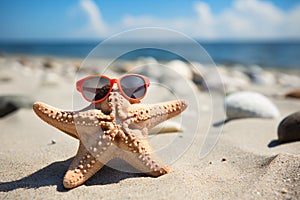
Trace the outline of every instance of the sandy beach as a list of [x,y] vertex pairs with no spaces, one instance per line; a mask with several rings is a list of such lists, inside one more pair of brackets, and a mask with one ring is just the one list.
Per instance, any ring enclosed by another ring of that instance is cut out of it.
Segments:
[[[210,104],[211,95],[195,80],[195,74],[189,77],[192,70],[186,74],[198,100],[200,113],[192,113],[199,116],[200,124],[195,133],[193,125],[195,122],[193,117],[188,118],[192,111],[188,109],[183,115],[183,132],[160,134],[155,136],[156,141],[171,141],[175,138],[190,142],[187,148],[170,163],[171,173],[155,178],[146,175],[119,171],[105,166],[90,179],[79,187],[69,190],[65,189],[62,182],[64,175],[78,148],[78,141],[41,121],[28,106],[0,118],[0,160],[1,164],[0,175],[0,199],[84,199],[88,198],[105,199],[300,199],[300,140],[279,144],[277,132],[278,125],[284,118],[293,113],[299,111],[300,105],[300,99],[294,98],[285,98],[284,94],[291,90],[300,88],[300,73],[298,69],[290,70],[257,67],[250,73],[246,68],[219,66],[219,71],[225,86],[225,93],[229,94],[241,91],[251,91],[260,93],[269,99],[278,110],[281,115],[277,118],[246,118],[230,120],[224,125],[215,146],[205,158],[200,158],[203,142],[212,137],[211,142],[215,136],[207,134],[208,130],[219,121],[211,121],[211,111],[215,109]],[[45,57],[15,56],[0,56],[0,96],[9,95],[19,95],[29,97],[34,101],[40,101],[65,110],[73,110],[74,95],[79,97],[75,90],[75,80],[81,61],[80,59]],[[145,101],[158,102],[168,100],[169,96],[153,88]],[[118,76],[142,61],[124,62],[122,70],[115,66],[114,71],[106,72]],[[202,66],[204,74],[209,78],[209,67]],[[216,101],[223,102],[223,95],[215,95]],[[219,88],[220,84],[212,79],[212,86]],[[180,96],[189,100],[190,95],[183,92]],[[162,158],[172,156],[172,152],[168,151]],[[214,111],[221,116],[224,110]],[[156,80],[154,76],[149,80]],[[87,69],[84,74],[90,73]]]

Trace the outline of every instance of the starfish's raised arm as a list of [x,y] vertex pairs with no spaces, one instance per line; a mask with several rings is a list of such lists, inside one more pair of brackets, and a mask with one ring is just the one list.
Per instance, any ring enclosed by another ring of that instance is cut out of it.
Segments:
[[129,118],[130,119],[125,122],[129,125],[136,127],[134,128],[144,129],[145,127],[149,130],[159,124],[171,118],[176,116],[182,112],[187,108],[187,103],[183,100],[177,100],[175,101],[171,101],[155,104],[134,104],[130,107],[129,112]]

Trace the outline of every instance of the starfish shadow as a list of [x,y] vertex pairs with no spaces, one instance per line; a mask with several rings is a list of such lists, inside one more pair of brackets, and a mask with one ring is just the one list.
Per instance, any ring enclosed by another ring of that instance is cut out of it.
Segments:
[[[142,173],[133,173],[120,171],[106,166],[105,166],[101,169],[93,176],[84,183],[84,185],[88,186],[97,185],[105,185],[117,183],[124,179],[133,178],[143,177],[148,176]],[[131,168],[132,167],[128,164],[122,161],[125,165],[129,165],[125,167],[127,167]]]
[[[21,188],[30,189],[36,189],[41,187],[57,185],[57,191],[62,192],[67,192],[68,190],[64,188],[62,183],[64,175],[69,166],[73,159],[73,157],[64,161],[55,162],[41,169],[34,173],[22,178],[18,180],[6,182],[0,182],[0,192],[7,192]],[[96,185],[105,185],[110,184],[117,183],[124,179],[130,178],[139,177],[143,176],[143,174],[122,172],[105,166],[100,170],[83,185],[89,186]]]

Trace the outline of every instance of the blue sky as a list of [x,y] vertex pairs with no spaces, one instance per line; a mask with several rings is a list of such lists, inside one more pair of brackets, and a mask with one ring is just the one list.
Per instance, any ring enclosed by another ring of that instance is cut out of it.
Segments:
[[107,1],[101,0],[78,0],[74,1],[66,0],[49,1],[31,0],[22,1],[18,0],[0,0],[0,22],[1,26],[0,37],[0,41],[53,40],[89,40],[105,38],[122,31],[134,28],[140,28],[148,26],[163,27],[173,29],[184,33],[194,38],[206,40],[224,40],[228,39],[232,40],[255,39],[300,39],[300,0],[208,0],[204,1],[186,0],[159,0],[145,1],[139,0],[123,1],[111,0]]

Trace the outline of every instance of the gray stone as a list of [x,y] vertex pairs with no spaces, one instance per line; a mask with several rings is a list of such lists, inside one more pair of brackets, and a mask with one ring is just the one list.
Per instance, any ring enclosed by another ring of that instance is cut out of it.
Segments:
[[281,121],[278,127],[278,139],[280,142],[299,141],[300,141],[300,112],[296,112],[288,116]]
[[21,108],[29,108],[31,109],[34,102],[35,101],[31,98],[27,96],[13,95],[2,95],[4,96],[0,96],[0,118],[4,117],[9,114],[14,112]]

